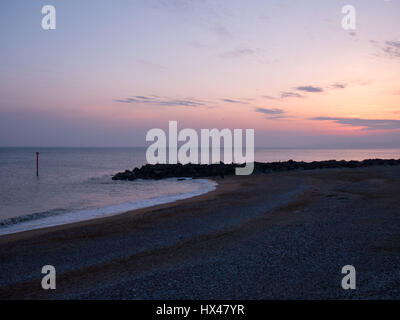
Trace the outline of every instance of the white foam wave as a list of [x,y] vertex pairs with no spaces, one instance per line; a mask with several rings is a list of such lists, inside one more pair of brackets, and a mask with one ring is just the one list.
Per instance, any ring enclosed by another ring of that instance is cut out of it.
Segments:
[[69,212],[53,215],[45,215],[41,214],[34,218],[25,219],[22,216],[20,220],[16,219],[12,223],[6,223],[0,227],[0,236],[3,235],[38,229],[55,226],[90,220],[118,214],[133,210],[139,209],[172,202],[193,197],[210,192],[215,189],[217,185],[214,181],[203,179],[195,179],[194,182],[199,185],[199,189],[193,192],[182,193],[178,194],[159,197],[155,197],[121,204]]

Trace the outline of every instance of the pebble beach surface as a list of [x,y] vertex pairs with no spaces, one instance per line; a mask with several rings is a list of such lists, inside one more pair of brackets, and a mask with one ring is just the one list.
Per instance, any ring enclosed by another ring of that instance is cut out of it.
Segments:
[[[0,237],[0,299],[400,299],[400,166],[373,166],[362,168],[349,168],[278,172],[253,176],[229,176],[224,179],[215,178],[219,186],[215,191],[193,198],[125,213],[121,215],[56,227],[19,233]],[[48,264],[55,266],[57,271],[57,290],[41,290],[41,267]],[[342,290],[342,269],[346,265],[354,265],[357,273],[357,290]]]

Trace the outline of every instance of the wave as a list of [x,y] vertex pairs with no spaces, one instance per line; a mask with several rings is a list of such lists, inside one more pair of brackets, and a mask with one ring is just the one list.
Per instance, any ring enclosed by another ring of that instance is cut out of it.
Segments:
[[5,227],[16,224],[33,220],[44,218],[51,216],[56,216],[54,215],[62,214],[68,212],[66,209],[55,209],[53,210],[46,211],[44,212],[40,212],[29,214],[22,216],[14,217],[0,220],[0,227]]
[[61,225],[115,215],[129,211],[153,206],[172,202],[197,196],[215,190],[217,183],[213,181],[205,179],[198,179],[194,180],[201,187],[197,191],[159,197],[156,197],[113,205],[97,208],[93,208],[76,211],[70,211],[63,209],[58,209],[45,212],[34,213],[32,214],[0,220],[0,236],[3,235]]

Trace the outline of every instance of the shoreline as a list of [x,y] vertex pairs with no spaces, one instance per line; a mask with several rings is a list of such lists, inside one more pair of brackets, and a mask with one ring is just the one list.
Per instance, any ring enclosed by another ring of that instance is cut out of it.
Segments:
[[[397,196],[400,185],[400,166],[345,169],[333,169],[281,172],[251,176],[232,176],[217,180],[219,187],[214,191],[192,198],[99,219],[0,237],[0,299],[283,299],[374,299],[379,298],[396,299],[400,297],[397,275],[400,264],[398,238],[400,227],[398,220],[400,201]],[[57,291],[40,290],[40,267],[46,264],[54,265],[57,270]],[[346,291],[341,288],[341,268],[349,263],[357,268],[357,290]]]
[[[23,233],[37,230],[48,229],[65,226],[107,218],[131,212],[136,212],[143,209],[152,208],[169,204],[172,204],[179,201],[187,200],[207,194],[214,191],[218,188],[218,184],[215,179],[211,178],[199,179],[201,183],[205,182],[209,183],[209,190],[205,191],[204,190],[195,192],[177,194],[170,196],[150,198],[131,203],[131,204],[139,207],[130,209],[97,215],[93,215],[89,217],[84,217],[83,219],[69,222],[57,222],[45,226],[33,227],[23,230],[19,230],[6,233],[1,233],[3,230],[6,231],[14,226],[17,227],[26,223],[43,221],[43,219],[65,218],[66,215],[74,215],[81,214],[87,211],[89,212],[105,210],[112,207],[114,208],[128,204],[126,202],[119,205],[115,205],[108,207],[103,207],[91,209],[87,209],[71,212],[63,213],[59,215],[50,215],[43,218],[18,221],[10,223],[9,225],[1,226],[3,229],[2,231],[0,227],[0,240],[3,237],[15,234]],[[24,218],[25,216],[12,218],[13,219],[18,220],[18,218]],[[154,203],[148,205],[145,203],[151,201]]]
[[[235,164],[225,164],[221,162],[220,164],[203,165],[189,164],[183,165],[179,164],[173,165],[166,164],[144,165],[131,171],[127,170],[116,174],[111,178],[114,180],[121,180],[152,179],[158,180],[168,178],[185,178],[190,175],[190,179],[197,180],[206,180],[213,182],[221,178],[234,176],[235,168],[243,166]],[[393,166],[400,165],[400,159],[367,159],[359,161],[328,160],[308,162],[291,160],[280,162],[255,162],[253,175],[278,172],[283,172],[301,170],[332,169],[361,168],[383,166]],[[29,227],[25,230],[15,229],[17,231],[7,232],[7,229],[26,223],[43,221],[43,219],[53,219],[62,218],[68,215],[76,215],[88,211],[92,212],[96,210],[100,211],[110,207],[103,207],[69,212],[58,215],[49,215],[41,219],[31,219],[14,222],[4,224],[6,233],[2,233],[0,228],[0,239],[5,236],[43,229],[58,227],[115,216],[130,212],[165,204],[163,199],[160,204],[153,204],[141,206],[137,208],[102,214],[102,213],[80,220],[72,219],[72,221],[62,222],[56,222],[47,226]],[[164,198],[171,198],[171,200],[167,199],[165,203],[173,203],[181,200],[180,197],[185,195],[184,193]],[[17,220],[26,216],[4,219],[0,221],[0,227],[6,220]],[[159,198],[152,198],[139,201],[138,203],[145,202]],[[110,206],[115,207],[126,205],[127,203]],[[184,199],[189,199],[199,196],[195,195]],[[174,176],[177,172],[181,176]],[[213,190],[205,192],[207,193],[212,192]]]

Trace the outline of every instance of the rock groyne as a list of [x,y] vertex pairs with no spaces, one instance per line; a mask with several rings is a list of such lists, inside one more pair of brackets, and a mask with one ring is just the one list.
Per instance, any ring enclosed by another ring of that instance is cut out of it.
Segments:
[[[195,178],[219,176],[223,177],[227,175],[235,175],[235,169],[245,165],[231,164],[226,164],[222,163],[216,164],[163,164],[145,165],[140,168],[136,168],[115,174],[112,178],[114,180],[127,180],[132,181],[138,179],[162,179],[176,177],[186,177]],[[375,166],[391,166],[400,164],[400,159],[368,159],[361,161],[340,161],[334,160],[307,162],[300,161],[300,162],[291,160],[282,162],[273,162],[267,163],[259,162],[255,162],[253,174],[267,173],[280,171],[299,170],[308,170],[334,168],[353,168]]]

